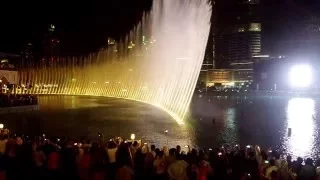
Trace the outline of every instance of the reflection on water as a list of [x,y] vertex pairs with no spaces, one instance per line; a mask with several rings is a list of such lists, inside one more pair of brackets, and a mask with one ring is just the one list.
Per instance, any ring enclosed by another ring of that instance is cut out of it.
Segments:
[[294,153],[296,156],[305,157],[309,155],[311,151],[315,148],[315,122],[314,124],[315,118],[315,100],[308,98],[293,98],[288,101],[287,114],[287,129],[291,128],[292,130],[291,137],[287,137],[285,142],[287,149],[290,154]]
[[[196,140],[200,147],[204,147],[217,146],[224,143],[238,143],[243,145],[252,144],[256,144],[266,149],[270,147],[273,149],[281,151],[285,154],[288,153],[295,157],[299,156],[304,157],[317,157],[320,153],[320,140],[318,134],[320,131],[320,125],[316,119],[317,113],[320,109],[317,105],[319,98],[303,98],[266,96],[256,97],[211,97],[210,101],[205,101],[205,97],[195,99],[193,109],[197,117],[206,117],[208,120],[196,120],[192,125],[195,129]],[[292,129],[291,137],[288,137],[288,128]],[[217,118],[213,125],[210,118]]]
[[[218,147],[222,144],[227,143],[231,144],[238,143],[242,145],[257,144],[264,148],[278,149],[283,152],[287,152],[294,156],[313,157],[320,155],[320,140],[318,134],[320,126],[316,119],[317,113],[320,109],[317,105],[319,100],[314,98],[260,97],[225,97],[197,98],[191,106],[193,118],[186,121],[185,126],[179,126],[169,115],[155,107],[142,103],[131,101],[111,98],[95,97],[55,96],[39,96],[40,112],[2,116],[0,120],[7,127],[18,132],[31,133],[39,133],[44,132],[49,135],[63,135],[74,137],[87,136],[91,138],[97,137],[97,132],[102,132],[106,138],[118,135],[129,138],[131,133],[135,133],[137,138],[145,139],[150,143],[154,143],[158,145],[164,145],[168,142],[171,147],[178,144],[182,147],[189,145],[193,147],[209,148]],[[292,135],[288,138],[288,128],[292,128]],[[166,135],[165,130],[169,130]]]
[[[142,139],[157,145],[164,145],[168,142],[172,147],[172,144],[190,145],[194,146],[194,136],[187,126],[180,126],[167,114],[161,110],[150,105],[133,101],[113,98],[78,96],[39,96],[40,111],[34,112],[29,112],[21,114],[14,114],[2,116],[0,120],[5,126],[13,131],[32,135],[36,135],[44,133],[50,136],[63,136],[79,138],[80,137],[87,137],[91,139],[97,138],[98,133],[102,133],[106,139],[110,137],[121,136],[125,138],[130,138],[130,134],[135,133],[137,139]],[[168,129],[168,133],[163,132]]]

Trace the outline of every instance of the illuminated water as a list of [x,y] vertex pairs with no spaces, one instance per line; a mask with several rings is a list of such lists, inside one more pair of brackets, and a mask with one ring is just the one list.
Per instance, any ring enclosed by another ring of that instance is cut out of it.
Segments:
[[[192,107],[192,112],[196,118],[186,121],[186,126],[180,126],[172,120],[168,114],[152,106],[142,103],[132,101],[99,97],[50,96],[44,96],[39,99],[41,107],[39,112],[21,114],[9,115],[1,117],[1,122],[7,127],[20,132],[37,134],[44,132],[50,135],[64,135],[73,137],[88,136],[91,138],[97,138],[97,132],[102,132],[106,137],[120,135],[124,137],[129,137],[131,133],[135,133],[138,138],[146,139],[149,142],[164,145],[167,141],[172,146],[177,144],[197,146],[207,148],[220,145],[224,143],[258,144],[265,148],[272,147],[286,153],[287,152],[296,156],[306,157],[307,156],[318,157],[320,148],[319,141],[320,124],[318,119],[320,110],[320,99],[300,98],[269,97],[245,98],[195,98]],[[292,127],[292,135],[288,138],[288,127]],[[216,118],[215,124],[212,121],[212,117]],[[168,134],[163,133],[168,130]]]
[[172,116],[181,125],[186,114],[193,94],[200,71],[209,34],[211,13],[211,6],[208,0],[158,0],[153,2],[153,7],[151,13],[144,16],[142,22],[123,39],[118,42],[109,39],[107,48],[103,49],[97,53],[93,53],[84,57],[75,57],[55,59],[43,59],[38,67],[28,68],[22,71],[20,76],[22,88],[18,89],[18,93],[73,95],[85,95],[96,96],[117,97],[135,100],[145,102],[161,108]]

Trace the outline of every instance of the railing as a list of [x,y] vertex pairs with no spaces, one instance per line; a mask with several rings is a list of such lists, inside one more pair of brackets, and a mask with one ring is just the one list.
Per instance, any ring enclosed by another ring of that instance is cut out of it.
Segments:
[[6,107],[0,108],[0,114],[18,113],[26,112],[30,112],[39,110],[39,105],[27,105],[25,106],[20,106],[10,107]]

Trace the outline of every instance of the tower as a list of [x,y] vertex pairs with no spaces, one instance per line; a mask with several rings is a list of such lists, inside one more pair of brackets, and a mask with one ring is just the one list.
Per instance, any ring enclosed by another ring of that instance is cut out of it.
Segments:
[[218,0],[216,4],[217,6],[217,21],[216,19],[217,30],[214,37],[216,47],[215,52],[216,68],[246,69],[252,69],[253,56],[260,55],[261,51],[261,32],[262,30],[259,0],[234,0],[230,2],[228,1]]

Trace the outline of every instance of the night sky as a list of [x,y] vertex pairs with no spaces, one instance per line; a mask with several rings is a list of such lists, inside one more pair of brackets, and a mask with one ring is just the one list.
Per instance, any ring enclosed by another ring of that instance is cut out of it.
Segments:
[[0,1],[1,12],[0,21],[1,25],[0,32],[0,52],[8,52],[19,53],[23,45],[30,41],[36,46],[40,46],[45,32],[48,28],[48,25],[52,23],[56,26],[56,33],[60,40],[61,44],[61,55],[83,55],[100,48],[106,41],[106,37],[117,38],[127,33],[141,18],[144,11],[150,10],[152,4],[152,0],[101,0],[79,1],[69,0],[65,1],[53,0],[45,1]]
[[[101,46],[105,44],[107,37],[119,38],[128,32],[136,23],[140,21],[144,11],[149,11],[152,5],[152,0],[91,0],[87,2],[70,0],[24,1],[0,1],[1,12],[0,23],[0,52],[6,52],[19,53],[25,43],[32,42],[36,48],[40,46],[45,32],[48,28],[48,25],[52,23],[56,26],[56,32],[61,42],[61,55],[84,55],[90,52],[98,50]],[[299,24],[300,20],[308,16],[314,16],[319,18],[319,14],[320,4],[319,0],[261,0],[264,5],[264,9],[266,37],[270,40],[269,44],[272,44],[271,39],[277,39],[289,30],[294,26],[303,26]]]

